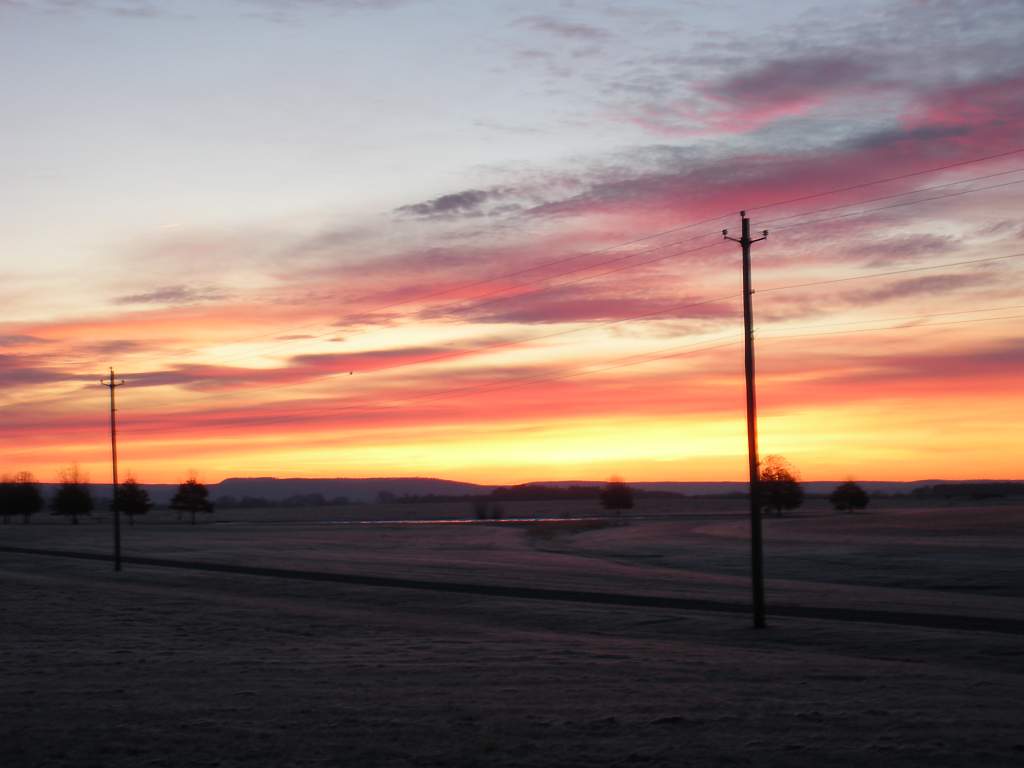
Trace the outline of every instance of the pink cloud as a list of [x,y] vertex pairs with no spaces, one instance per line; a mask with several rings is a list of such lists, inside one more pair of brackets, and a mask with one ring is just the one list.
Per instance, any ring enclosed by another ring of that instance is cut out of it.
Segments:
[[[1021,142],[1020,117],[1024,108],[1024,76],[991,81],[985,80],[919,94],[900,125],[870,132],[824,149],[771,151],[704,159],[681,154],[677,160],[667,157],[664,171],[641,170],[635,174],[595,174],[588,189],[578,195],[533,208],[533,215],[632,217],[640,221],[688,218],[699,219],[725,210],[754,209],[779,200],[798,198],[879,178],[885,178],[1017,148]],[[908,191],[935,181],[932,177],[892,182],[876,190],[883,194]],[[812,210],[824,203],[808,202],[772,209],[771,218],[793,210]],[[866,197],[862,189],[828,198],[831,205]],[[1012,164],[1014,158],[984,166],[987,172]]]
[[1024,73],[986,81],[976,81],[930,92],[920,99],[904,118],[905,126],[910,130],[926,127],[962,128],[972,133],[981,129],[990,134],[1021,139],[1021,122],[1024,117]]
[[668,107],[652,104],[645,105],[631,120],[659,135],[673,136],[750,133],[779,120],[806,114],[827,103],[862,94],[881,91],[890,87],[877,79],[878,63],[842,54],[771,60],[755,68],[712,81],[696,84],[697,97]]

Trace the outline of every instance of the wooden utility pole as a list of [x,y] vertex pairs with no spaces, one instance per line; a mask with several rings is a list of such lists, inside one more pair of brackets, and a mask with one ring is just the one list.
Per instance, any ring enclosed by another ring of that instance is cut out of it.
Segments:
[[768,231],[764,230],[758,238],[752,239],[750,235],[750,221],[745,211],[741,211],[741,238],[728,237],[728,229],[722,232],[724,238],[739,243],[742,250],[745,370],[746,388],[746,410],[748,445],[749,485],[751,537],[751,562],[753,618],[755,628],[765,628],[766,621],[761,510],[759,496],[759,463],[758,454],[752,302],[751,269],[750,256],[752,244],[768,238]]
[[116,425],[115,388],[124,384],[124,380],[115,380],[114,369],[110,367],[109,379],[101,379],[100,383],[110,389],[110,423],[112,466],[112,502],[114,545],[114,571],[121,571],[121,566],[120,510],[117,498],[118,488],[116,433]]

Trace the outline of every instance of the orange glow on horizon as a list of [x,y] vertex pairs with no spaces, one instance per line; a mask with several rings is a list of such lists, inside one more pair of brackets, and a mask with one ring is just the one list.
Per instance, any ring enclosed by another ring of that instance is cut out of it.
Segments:
[[[768,104],[710,97],[701,83],[689,85],[695,109],[626,110],[604,129],[648,131],[647,145],[615,140],[600,158],[529,170],[478,171],[418,202],[406,200],[405,169],[376,214],[355,207],[339,212],[335,179],[314,211],[259,190],[231,223],[178,189],[183,213],[149,209],[170,227],[136,223],[124,191],[99,223],[80,220],[94,197],[82,196],[44,233],[33,224],[5,247],[2,294],[9,313],[0,327],[0,474],[26,470],[47,481],[75,462],[99,482],[109,469],[106,404],[99,380],[111,366],[129,384],[118,391],[121,461],[142,482],[175,482],[190,468],[212,481],[231,476],[351,477],[424,475],[492,484],[548,479],[743,480],[746,466],[740,257],[720,230],[738,227],[737,208],[748,206],[753,229],[772,232],[753,252],[754,308],[761,454],[783,454],[809,479],[1019,478],[1021,391],[1024,264],[1019,216],[1024,186],[1024,147],[1006,109],[1024,100],[1024,77],[998,72],[974,82],[902,84],[877,88],[809,87],[808,62],[795,62],[799,84]],[[793,116],[834,126],[806,142]],[[851,126],[844,134],[833,111],[842,103]],[[451,182],[446,169],[420,192]],[[778,62],[761,73],[766,84],[777,80]]]

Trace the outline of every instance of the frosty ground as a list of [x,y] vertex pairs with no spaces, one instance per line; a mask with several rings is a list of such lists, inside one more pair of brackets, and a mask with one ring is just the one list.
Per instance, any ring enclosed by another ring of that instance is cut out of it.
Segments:
[[[120,575],[103,562],[0,551],[3,686],[0,695],[0,766],[792,765],[1020,765],[1024,760],[1024,655],[1020,633],[980,631],[973,620],[1024,618],[1024,508],[883,509],[847,517],[813,505],[801,515],[767,522],[768,604],[882,610],[907,617],[904,625],[772,616],[768,630],[754,631],[746,614],[509,598],[127,565]],[[603,520],[516,524],[352,525],[355,520],[458,518],[468,510],[426,505],[299,511],[234,511],[193,527],[159,514],[123,531],[126,555],[422,580],[705,599],[742,605],[748,600],[746,525],[741,504],[652,503],[622,525]],[[36,524],[0,526],[0,545],[97,553],[109,551],[109,521],[69,524],[42,517]],[[588,516],[585,506],[505,505],[509,516]],[[956,616],[960,630],[927,628],[915,616]]]

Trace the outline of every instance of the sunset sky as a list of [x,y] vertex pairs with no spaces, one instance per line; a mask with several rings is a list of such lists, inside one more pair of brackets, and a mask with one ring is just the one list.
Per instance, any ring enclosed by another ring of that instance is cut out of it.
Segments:
[[98,383],[112,365],[128,384],[118,389],[121,467],[143,482],[177,482],[194,469],[207,482],[231,476],[432,476],[491,483],[563,479],[742,480],[746,473],[740,251],[720,233],[738,234],[740,209],[771,236],[753,251],[761,453],[785,455],[808,479],[1022,478],[1024,391],[1024,12],[1020,0],[740,0],[562,0],[0,0],[0,169],[0,373],[2,420],[0,474],[28,470],[46,482],[76,462],[98,483],[109,480],[108,391]]

